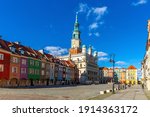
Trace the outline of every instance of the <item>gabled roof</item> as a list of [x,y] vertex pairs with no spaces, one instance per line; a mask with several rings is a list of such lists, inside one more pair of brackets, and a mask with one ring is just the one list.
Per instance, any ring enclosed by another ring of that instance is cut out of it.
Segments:
[[[0,48],[5,50],[9,52],[11,52],[14,54],[17,54],[21,56],[27,56],[28,57],[35,58],[40,60],[44,60],[47,61],[52,62],[63,65],[63,66],[74,67],[75,67],[75,65],[72,61],[68,60],[69,61],[61,60],[58,58],[54,58],[54,57],[53,55],[44,53],[44,52],[42,53],[39,51],[33,49],[29,47],[22,45],[19,43],[13,42],[9,42],[2,39],[0,39]],[[9,47],[13,47],[15,48],[15,52],[13,52],[11,51]],[[23,55],[21,54],[21,50],[25,51],[24,52],[24,53]]]
[[108,68],[106,67],[100,67],[99,70],[108,70]]
[[9,47],[7,46],[7,42],[4,40],[0,39],[0,42],[1,48],[7,51],[10,51]]
[[132,65],[127,68],[129,69],[138,69],[136,68]]
[[[7,51],[8,51],[14,54],[19,55],[20,55],[19,51],[16,49],[15,45],[11,42],[5,41],[6,44],[8,49]],[[14,47],[15,49],[15,51],[10,50],[9,46],[10,47]]]
[[72,61],[68,60],[65,61],[68,67],[73,67],[71,68],[75,67],[75,65]]

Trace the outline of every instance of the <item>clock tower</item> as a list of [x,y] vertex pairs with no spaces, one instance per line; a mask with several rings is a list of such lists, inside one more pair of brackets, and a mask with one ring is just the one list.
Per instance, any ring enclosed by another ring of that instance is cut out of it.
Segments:
[[71,45],[70,54],[76,54],[81,53],[81,44],[80,35],[81,31],[80,33],[79,28],[78,17],[78,13],[76,13],[76,18],[74,26],[74,30],[72,36]]

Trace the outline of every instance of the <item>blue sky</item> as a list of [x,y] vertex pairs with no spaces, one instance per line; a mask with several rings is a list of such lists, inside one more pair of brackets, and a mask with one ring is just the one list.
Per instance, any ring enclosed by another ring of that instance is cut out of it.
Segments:
[[13,41],[20,41],[24,45],[29,46],[37,50],[45,48],[51,53],[60,55],[62,54],[66,54],[71,45],[70,45],[75,18],[76,12],[79,12],[79,19],[81,34],[82,43],[87,45],[87,46],[91,44],[95,50],[99,52],[99,66],[103,66],[112,67],[108,60],[111,53],[115,53],[116,57],[115,58],[117,67],[127,67],[132,64],[139,68],[140,68],[140,63],[143,58],[145,52],[145,48],[147,37],[147,21],[150,17],[149,10],[150,12],[150,0],[0,0],[0,35],[2,35],[4,40]]

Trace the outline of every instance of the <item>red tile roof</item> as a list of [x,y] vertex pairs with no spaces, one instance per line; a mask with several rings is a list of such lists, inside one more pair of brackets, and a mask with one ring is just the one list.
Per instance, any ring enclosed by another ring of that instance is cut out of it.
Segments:
[[138,69],[136,68],[132,65],[127,68],[129,69]]

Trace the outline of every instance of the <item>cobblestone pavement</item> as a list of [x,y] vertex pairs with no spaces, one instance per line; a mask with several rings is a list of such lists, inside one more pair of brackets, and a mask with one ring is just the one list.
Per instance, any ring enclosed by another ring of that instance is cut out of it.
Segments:
[[144,93],[144,91],[140,85],[136,85],[134,86],[130,86],[132,87],[125,89],[127,90],[122,90],[115,93],[117,94],[112,95],[109,97],[105,98],[105,100],[147,100],[147,98]]
[[89,85],[77,86],[59,87],[53,87],[47,88],[49,87],[41,88],[29,88],[23,89],[19,88],[0,88],[0,99],[3,100],[36,100],[83,100],[88,99],[92,97],[98,96],[101,89],[102,90],[111,89],[112,85],[113,84],[102,84],[98,85]]

